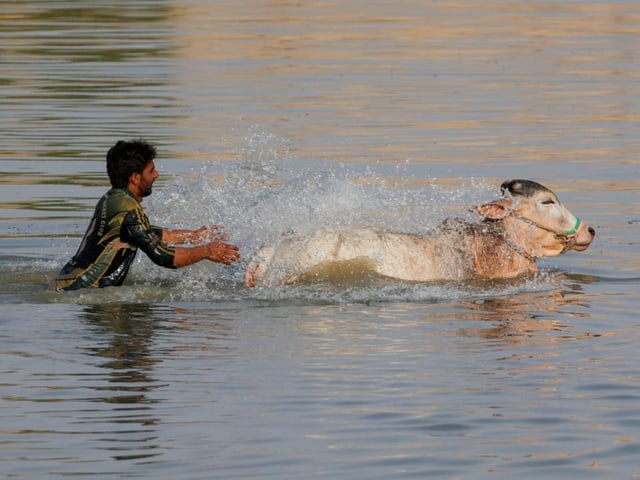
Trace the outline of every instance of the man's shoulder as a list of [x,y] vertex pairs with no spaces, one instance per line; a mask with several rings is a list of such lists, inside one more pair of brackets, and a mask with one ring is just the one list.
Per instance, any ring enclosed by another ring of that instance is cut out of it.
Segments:
[[128,190],[120,188],[113,188],[106,193],[106,197],[108,204],[108,208],[115,211],[119,211],[132,210],[140,208],[140,204],[131,194]]

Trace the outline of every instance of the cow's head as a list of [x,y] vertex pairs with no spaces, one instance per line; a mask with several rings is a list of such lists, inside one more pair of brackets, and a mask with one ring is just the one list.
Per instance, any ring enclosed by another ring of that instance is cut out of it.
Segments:
[[516,246],[533,257],[554,256],[570,250],[583,251],[592,243],[596,231],[570,212],[558,199],[552,191],[540,184],[529,180],[509,180],[501,184],[502,198],[479,207],[478,212],[489,221],[502,221],[505,233]]

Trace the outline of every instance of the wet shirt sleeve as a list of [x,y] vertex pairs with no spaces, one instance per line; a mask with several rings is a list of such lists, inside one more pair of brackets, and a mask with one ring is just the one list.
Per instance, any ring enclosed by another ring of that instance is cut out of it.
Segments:
[[166,245],[162,241],[162,233],[161,229],[151,226],[146,215],[141,207],[128,211],[121,226],[120,235],[121,240],[129,244],[142,250],[155,264],[168,268],[175,268],[174,263],[175,249]]

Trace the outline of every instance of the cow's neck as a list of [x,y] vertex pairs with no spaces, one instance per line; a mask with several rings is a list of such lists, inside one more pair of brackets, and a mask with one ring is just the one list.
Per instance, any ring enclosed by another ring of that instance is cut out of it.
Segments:
[[479,278],[512,278],[537,271],[536,259],[522,246],[518,245],[515,239],[506,231],[501,221],[480,224],[475,231],[474,266]]

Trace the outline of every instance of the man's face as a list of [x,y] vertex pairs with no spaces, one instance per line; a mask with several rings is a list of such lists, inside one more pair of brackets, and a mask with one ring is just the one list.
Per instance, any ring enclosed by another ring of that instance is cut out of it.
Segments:
[[143,197],[149,196],[152,192],[152,186],[155,181],[159,176],[159,174],[156,169],[153,161],[150,161],[143,170],[140,175],[139,190],[140,196]]

